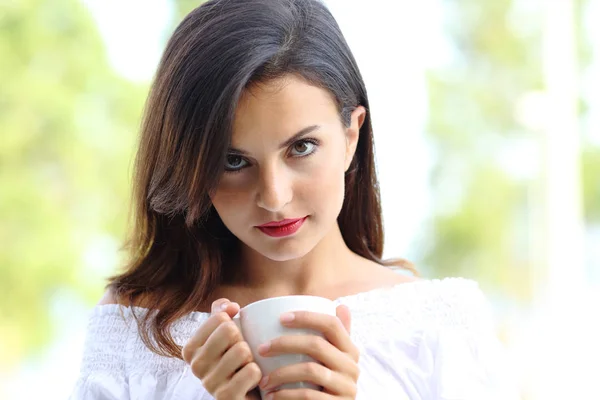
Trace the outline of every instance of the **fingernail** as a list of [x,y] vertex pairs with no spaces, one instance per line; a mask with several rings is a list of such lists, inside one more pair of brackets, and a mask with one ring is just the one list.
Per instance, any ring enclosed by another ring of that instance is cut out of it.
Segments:
[[265,385],[266,386],[268,382],[268,376],[264,376],[261,380],[260,379],[259,386],[264,389]]
[[223,303],[220,307],[220,310],[223,311],[228,307],[229,303],[227,302]]
[[271,346],[270,342],[266,342],[268,343],[261,344],[258,348],[258,352],[261,353],[265,353],[269,350]]
[[294,320],[295,316],[293,313],[283,313],[280,317],[281,322],[285,322],[288,323]]

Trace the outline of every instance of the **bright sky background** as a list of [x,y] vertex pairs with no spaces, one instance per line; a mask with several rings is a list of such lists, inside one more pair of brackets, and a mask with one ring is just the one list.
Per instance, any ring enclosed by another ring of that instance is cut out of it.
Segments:
[[112,67],[123,76],[133,81],[144,82],[150,81],[159,61],[173,16],[174,12],[171,0],[82,0],[91,13],[105,42],[107,53]]

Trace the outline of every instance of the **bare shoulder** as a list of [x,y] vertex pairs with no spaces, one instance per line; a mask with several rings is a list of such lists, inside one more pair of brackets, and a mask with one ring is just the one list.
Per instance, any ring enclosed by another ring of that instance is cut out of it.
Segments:
[[409,270],[407,274],[403,272],[406,271],[401,268],[397,268],[385,267],[379,266],[377,275],[378,279],[380,279],[384,286],[395,285],[406,283],[410,283],[422,280],[422,278],[412,275]]
[[373,282],[377,286],[384,286],[395,285],[405,283],[409,283],[421,280],[418,276],[414,276],[410,270],[397,266],[385,266],[370,260],[365,260],[362,269],[365,280]]
[[393,268],[385,266],[369,260],[362,259],[356,266],[357,267],[348,279],[344,281],[332,288],[327,288],[328,295],[337,298],[364,292],[368,292],[376,289],[393,287],[402,284],[420,281],[421,279],[408,273],[404,273],[401,268]]
[[424,279],[417,276],[404,274],[404,273],[395,272],[390,270],[389,272],[391,272],[390,279],[393,283],[398,284],[407,283],[411,283],[423,280]]

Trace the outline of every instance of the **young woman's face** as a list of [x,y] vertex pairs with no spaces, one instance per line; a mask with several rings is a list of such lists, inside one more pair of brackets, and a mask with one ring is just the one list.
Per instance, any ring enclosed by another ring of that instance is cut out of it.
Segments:
[[226,159],[225,172],[212,199],[215,208],[227,228],[247,246],[272,260],[283,261],[304,256],[335,227],[344,199],[344,176],[354,155],[365,110],[362,106],[353,112],[350,127],[344,127],[332,96],[324,90],[308,84],[303,80],[291,75],[278,80],[254,86],[243,94],[236,112],[229,154]]

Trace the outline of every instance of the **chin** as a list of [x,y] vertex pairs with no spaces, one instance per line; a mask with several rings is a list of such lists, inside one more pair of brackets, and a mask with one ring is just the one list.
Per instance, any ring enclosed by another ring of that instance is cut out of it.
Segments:
[[309,251],[301,252],[282,252],[273,251],[269,252],[262,253],[265,257],[273,261],[280,262],[284,262],[294,260],[302,257],[306,255]]
[[306,245],[302,246],[297,245],[293,246],[281,245],[283,246],[275,246],[268,248],[256,248],[254,249],[265,257],[273,261],[279,262],[283,262],[292,260],[304,257],[307,254],[314,248]]

